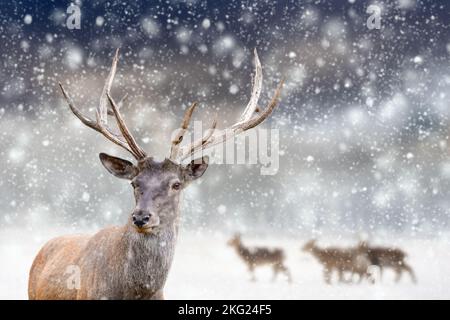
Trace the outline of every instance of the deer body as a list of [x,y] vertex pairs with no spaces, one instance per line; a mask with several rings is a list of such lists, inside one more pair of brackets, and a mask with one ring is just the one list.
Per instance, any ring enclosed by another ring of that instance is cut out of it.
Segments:
[[327,284],[331,284],[331,276],[334,271],[338,273],[338,278],[340,282],[345,282],[344,275],[345,272],[349,272],[352,274],[357,274],[360,282],[364,277],[369,277],[367,270],[370,265],[370,261],[364,254],[353,249],[347,249],[332,247],[322,248],[318,247],[313,239],[304,245],[303,250],[309,252],[324,266],[324,279]]
[[367,255],[372,265],[379,267],[380,273],[380,279],[383,274],[383,270],[386,268],[392,268],[396,274],[396,283],[400,280],[403,272],[408,272],[413,282],[417,282],[417,280],[413,270],[405,261],[406,255],[404,251],[400,249],[396,248],[383,247],[375,246],[369,246],[369,244],[365,242],[361,242],[358,246],[358,250],[363,253]]
[[249,248],[244,245],[241,240],[239,236],[234,236],[228,243],[229,245],[234,247],[238,255],[247,266],[252,276],[252,280],[255,280],[255,276],[254,271],[257,266],[271,265],[273,269],[273,281],[277,277],[278,273],[283,272],[287,277],[289,282],[291,281],[291,277],[290,273],[288,269],[284,263],[285,257],[283,249],[275,248],[272,249],[260,247]]
[[[119,178],[131,181],[136,204],[126,224],[121,227],[113,227],[104,229],[92,236],[63,236],[49,241],[36,256],[30,271],[28,292],[30,299],[162,299],[164,286],[173,258],[178,228],[181,191],[193,181],[202,176],[208,167],[208,156],[203,156],[193,160],[194,153],[220,143],[260,124],[271,114],[277,104],[283,82],[281,82],[268,106],[259,115],[255,116],[262,83],[261,65],[255,50],[256,71],[250,101],[236,124],[214,136],[216,120],[202,138],[182,147],[180,145],[197,103],[186,110],[181,126],[172,137],[170,156],[160,163],[152,159],[137,143],[124,121],[117,105],[111,96],[110,92],[117,66],[118,54],[117,50],[102,92],[95,119],[88,118],[74,105],[64,87],[60,84],[63,95],[73,113],[83,124],[100,133],[109,140],[126,150],[137,160],[137,165],[129,161],[101,153],[100,160],[107,171]],[[108,116],[114,116],[120,133],[116,133],[108,125]],[[181,164],[187,158],[191,159],[189,164]],[[71,275],[74,270],[79,272]],[[112,111],[107,108],[110,104]]]
[[[136,232],[130,225],[119,227],[112,227],[104,229],[93,236],[66,236],[54,239],[47,243],[42,249],[36,258],[31,270],[29,298],[34,299],[161,299],[163,287],[171,265],[175,247],[176,237],[176,227],[168,228],[155,235],[150,235]],[[68,286],[69,276],[66,271],[71,264],[80,268],[80,284],[79,289]]]

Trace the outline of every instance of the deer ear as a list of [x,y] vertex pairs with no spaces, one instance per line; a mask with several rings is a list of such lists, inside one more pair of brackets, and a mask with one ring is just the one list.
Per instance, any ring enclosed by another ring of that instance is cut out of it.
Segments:
[[189,182],[194,180],[202,176],[206,170],[208,166],[209,158],[208,156],[204,156],[204,157],[197,159],[194,160],[184,168],[184,172],[185,180]]
[[112,174],[119,178],[132,180],[138,173],[138,168],[135,166],[129,161],[120,158],[114,157],[104,153],[100,153],[99,156],[100,160],[105,168]]

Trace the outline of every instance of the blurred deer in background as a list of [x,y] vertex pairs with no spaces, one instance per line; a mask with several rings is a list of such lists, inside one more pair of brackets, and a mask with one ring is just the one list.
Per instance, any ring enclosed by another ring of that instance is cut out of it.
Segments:
[[396,282],[400,281],[403,272],[408,272],[413,282],[416,284],[417,280],[413,270],[405,261],[406,253],[400,249],[396,248],[392,248],[375,246],[371,246],[365,241],[361,241],[358,245],[357,250],[361,253],[366,254],[370,261],[371,265],[379,267],[380,273],[380,281],[382,278],[384,268],[391,268],[395,271],[396,275]]
[[289,282],[293,281],[292,280],[291,275],[288,269],[284,264],[285,259],[285,255],[283,250],[279,248],[254,247],[252,248],[246,247],[242,242],[240,234],[235,234],[227,243],[228,245],[234,247],[238,255],[247,266],[251,274],[252,280],[256,280],[255,273],[255,268],[259,266],[271,265],[273,270],[273,282],[277,277],[277,275],[281,272],[285,274]]
[[365,278],[371,279],[368,269],[370,265],[370,261],[365,254],[353,248],[348,248],[346,249],[334,247],[320,248],[314,239],[307,242],[302,248],[303,251],[310,253],[322,264],[324,268],[323,273],[324,279],[327,284],[331,284],[331,278],[334,271],[337,271],[339,282],[347,282],[345,278],[345,273],[350,273],[352,276],[356,274],[359,278],[359,283]]
[[[117,50],[96,111],[96,120],[90,119],[82,114],[74,105],[64,87],[60,84],[62,92],[71,110],[82,123],[100,133],[109,140],[128,151],[136,159],[137,164],[102,153],[99,158],[105,168],[116,177],[129,180],[134,190],[135,206],[124,226],[106,228],[93,235],[82,235],[64,236],[50,240],[40,251],[34,261],[30,271],[28,292],[31,299],[162,299],[164,286],[172,261],[178,232],[179,208],[181,191],[189,185],[192,181],[201,177],[208,167],[208,156],[193,160],[185,166],[181,162],[206,148],[220,143],[260,124],[271,114],[277,104],[282,86],[281,82],[266,109],[255,115],[262,84],[261,66],[255,49],[255,59],[256,71],[250,101],[236,124],[225,130],[215,134],[216,120],[200,139],[181,148],[180,144],[187,129],[196,103],[186,110],[181,127],[172,138],[170,156],[161,162],[157,162],[140,147],[125,124],[118,106],[110,94],[118,59]],[[72,286],[66,272],[75,269],[79,270],[78,285]],[[120,133],[114,132],[107,124],[108,115],[114,116]],[[112,109],[108,111],[108,103]]]

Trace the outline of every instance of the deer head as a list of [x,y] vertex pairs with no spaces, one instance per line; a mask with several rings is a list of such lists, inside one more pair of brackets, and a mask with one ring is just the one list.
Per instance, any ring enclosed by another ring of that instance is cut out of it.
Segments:
[[[186,111],[181,126],[172,137],[170,156],[160,163],[152,159],[137,143],[124,121],[119,109],[124,97],[117,105],[110,93],[117,66],[119,49],[115,54],[110,72],[106,80],[96,112],[96,120],[87,117],[75,106],[61,83],[59,85],[66,100],[71,110],[82,123],[100,133],[109,140],[128,151],[137,160],[136,165],[129,161],[101,153],[100,160],[107,170],[115,176],[120,178],[129,180],[134,189],[135,207],[131,214],[129,221],[136,231],[142,233],[152,233],[165,226],[170,225],[177,219],[181,191],[194,180],[202,176],[208,167],[208,157],[204,156],[194,159],[195,154],[205,149],[218,144],[261,123],[270,115],[277,104],[283,82],[281,82],[266,109],[256,116],[257,104],[261,90],[262,82],[261,65],[255,49],[255,62],[256,68],[251,97],[248,104],[237,123],[226,129],[216,132],[217,120],[213,121],[210,129],[206,131],[203,138],[181,147],[184,134],[188,128],[193,112],[197,104],[193,103]],[[114,116],[120,133],[115,132],[107,125],[108,115]],[[185,165],[181,162],[191,156],[191,162]],[[110,104],[111,110],[107,109]]]
[[137,166],[126,160],[101,153],[100,160],[107,170],[115,176],[124,179],[130,180],[131,184],[134,189],[135,206],[130,218],[133,226],[139,232],[153,232],[164,226],[172,225],[177,220],[181,191],[192,181],[202,176],[208,166],[207,157],[202,158],[200,163],[193,162],[185,166],[175,163],[168,159],[161,162],[155,161],[150,157],[139,160]]
[[313,239],[311,240],[306,243],[305,244],[302,248],[302,251],[307,252],[311,252],[316,246],[316,241],[317,240]]
[[232,247],[239,247],[239,246],[241,243],[241,235],[238,233],[236,233],[232,238],[227,241],[227,245],[228,245]]

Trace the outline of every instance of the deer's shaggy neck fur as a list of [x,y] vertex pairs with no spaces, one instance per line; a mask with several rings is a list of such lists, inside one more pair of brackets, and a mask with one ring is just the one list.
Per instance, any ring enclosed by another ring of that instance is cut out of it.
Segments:
[[120,260],[115,262],[118,267],[117,278],[117,292],[121,292],[120,297],[127,299],[146,299],[153,298],[164,286],[173,258],[177,234],[177,228],[175,225],[167,226],[153,234],[137,233],[132,226],[126,225],[120,244],[121,248],[117,251],[121,252]]
[[[86,251],[80,264],[82,269],[95,268],[96,272],[88,272],[91,276],[87,283],[81,288],[81,296],[84,295],[83,287],[93,290],[86,292],[86,298],[101,299],[143,299],[162,298],[162,292],[173,258],[178,228],[176,222],[157,230],[153,233],[139,233],[129,224],[115,230],[114,235],[101,232],[95,235],[91,240],[92,246],[87,245]],[[115,246],[115,251],[108,248],[111,244]],[[88,283],[92,281],[98,284],[93,286]],[[117,238],[112,241],[112,237]]]

